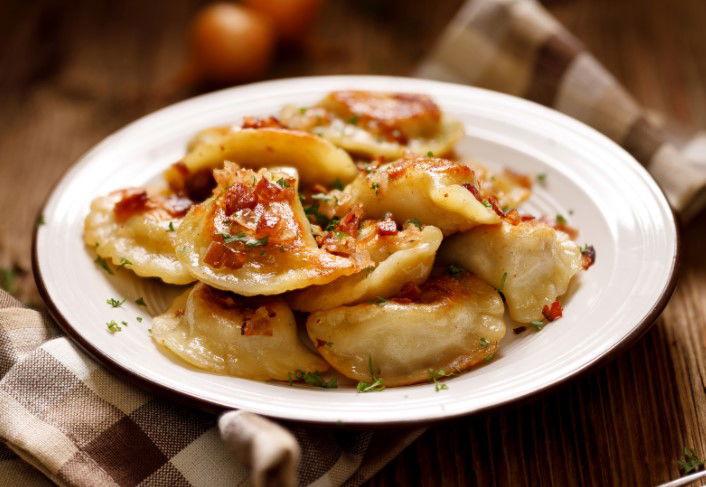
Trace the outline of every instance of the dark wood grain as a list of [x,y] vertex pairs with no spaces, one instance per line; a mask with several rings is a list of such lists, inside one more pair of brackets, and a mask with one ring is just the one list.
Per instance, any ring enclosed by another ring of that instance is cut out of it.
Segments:
[[[611,362],[541,396],[519,404],[433,426],[372,480],[370,485],[650,485],[680,476],[675,462],[686,445],[706,456],[706,258],[702,249],[706,233],[706,215],[702,215],[684,229],[684,260],[677,292],[655,327],[629,350]],[[189,18],[201,3],[192,0],[96,2],[15,1],[0,2],[0,210],[0,268],[16,265],[27,272],[30,264],[30,236],[37,211],[53,184],[80,155],[115,129],[156,108],[204,89],[173,84],[185,60],[184,37]],[[554,1],[547,5],[648,108],[681,125],[706,128],[706,3],[701,0],[570,0]],[[331,1],[327,3],[310,41],[299,51],[281,51],[269,76],[279,77],[309,74],[360,73],[407,74],[418,63],[461,2]],[[39,300],[29,273],[19,274],[17,295],[28,304]]]

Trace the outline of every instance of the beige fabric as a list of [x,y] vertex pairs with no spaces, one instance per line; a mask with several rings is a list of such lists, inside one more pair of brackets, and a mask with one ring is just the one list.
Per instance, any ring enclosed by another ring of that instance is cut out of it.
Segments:
[[[475,85],[525,97],[555,108],[592,126],[620,144],[648,169],[665,193],[673,208],[685,219],[690,218],[706,206],[706,173],[701,166],[669,144],[659,127],[649,120],[644,111],[595,58],[540,5],[532,0],[469,0],[452,21],[433,52],[417,71],[418,76]],[[705,149],[701,149],[701,161],[706,160]]]

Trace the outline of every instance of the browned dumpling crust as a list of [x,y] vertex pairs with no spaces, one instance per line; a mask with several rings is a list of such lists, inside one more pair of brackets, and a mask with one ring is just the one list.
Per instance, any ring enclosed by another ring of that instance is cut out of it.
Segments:
[[466,271],[456,276],[444,276],[429,280],[420,287],[409,286],[396,298],[351,306],[343,306],[311,314],[306,322],[310,338],[326,361],[343,375],[359,381],[372,382],[370,364],[373,364],[374,375],[382,379],[384,386],[400,386],[430,380],[430,370],[458,373],[494,355],[505,332],[502,301],[497,291]]

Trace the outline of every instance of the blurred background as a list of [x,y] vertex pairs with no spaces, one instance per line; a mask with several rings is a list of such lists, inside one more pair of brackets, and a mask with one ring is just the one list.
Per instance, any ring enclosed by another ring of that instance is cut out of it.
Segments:
[[[31,306],[41,307],[31,275],[31,235],[42,203],[57,180],[85,151],[125,124],[167,104],[218,88],[264,79],[321,74],[411,74],[428,53],[464,0],[244,0],[235,6],[209,7],[210,2],[195,0],[73,0],[0,0],[0,281],[0,285]],[[382,472],[372,483],[383,485],[420,480],[453,479],[460,484],[497,482],[512,485],[518,477],[528,484],[551,483],[647,485],[679,476],[675,461],[684,445],[703,446],[706,408],[696,370],[706,371],[698,353],[690,351],[690,364],[671,351],[698,349],[706,336],[694,328],[664,326],[665,322],[693,323],[686,310],[702,309],[706,285],[706,260],[701,249],[706,217],[703,213],[685,229],[685,260],[691,263],[682,275],[682,283],[662,320],[637,346],[610,366],[556,390],[541,401],[435,426]],[[706,2],[701,0],[553,0],[541,2],[605,65],[648,110],[674,133],[706,128]],[[224,47],[232,36],[246,40],[234,51]],[[677,399],[676,389],[693,391],[693,398]],[[647,389],[659,404],[642,400]],[[633,414],[639,402],[646,421]],[[611,425],[599,431],[593,425]]]

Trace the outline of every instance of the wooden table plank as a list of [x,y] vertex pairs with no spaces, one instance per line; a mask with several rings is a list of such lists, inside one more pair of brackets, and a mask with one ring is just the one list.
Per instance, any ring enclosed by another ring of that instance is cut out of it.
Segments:
[[[674,297],[658,324],[628,351],[611,362],[541,396],[519,404],[435,425],[369,482],[373,485],[649,485],[679,476],[676,460],[687,445],[706,456],[706,261],[702,248],[706,233],[706,215],[702,215],[684,230],[684,256],[680,282]],[[199,0],[97,2],[77,1],[68,6],[47,0],[28,3],[17,0],[0,3],[0,125],[0,204],[5,218],[0,219],[0,268],[16,264],[28,271],[30,263],[30,237],[35,214],[53,184],[82,153],[123,124],[170,102],[197,92],[192,88],[175,89],[171,83],[184,62],[183,32]],[[553,0],[547,5],[645,105],[679,124],[706,128],[706,31],[702,27],[706,6],[702,0],[666,2],[659,0]],[[303,52],[281,51],[270,75],[277,77],[313,74],[356,73],[407,74],[419,61],[462,1],[420,2],[362,0],[355,2],[328,2],[316,27],[315,38]],[[18,296],[27,303],[39,300],[28,273],[18,278]]]

